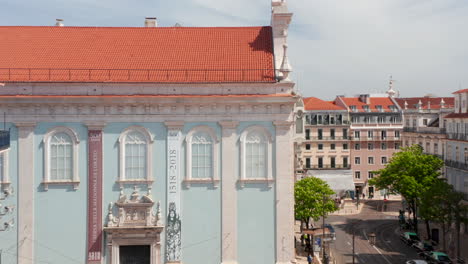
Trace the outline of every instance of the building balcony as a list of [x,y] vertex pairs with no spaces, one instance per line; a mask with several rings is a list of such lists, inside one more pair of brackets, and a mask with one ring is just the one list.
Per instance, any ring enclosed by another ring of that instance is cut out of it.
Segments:
[[342,121],[335,121],[334,123],[324,122],[320,122],[322,123],[307,120],[306,123],[306,125],[317,126],[339,126],[346,125],[344,126],[350,125],[350,121],[346,120]]
[[370,137],[362,136],[358,138],[354,137],[352,137],[352,140],[355,141],[401,141],[401,137],[388,136],[386,137]]
[[312,165],[308,167],[306,166],[304,166],[304,170],[328,170],[345,169],[351,169],[351,165],[341,165],[343,164],[330,165],[326,164],[328,165]]
[[457,161],[449,160],[445,160],[445,165],[448,167],[464,170],[468,171],[468,163],[461,162]]
[[446,133],[446,129],[445,128],[433,127],[404,127],[403,130],[403,132],[417,133],[432,134],[444,134]]
[[460,133],[448,133],[447,136],[448,139],[457,140],[468,141],[468,134]]
[[4,150],[9,148],[10,146],[10,131],[4,130],[0,130],[0,150]]
[[339,136],[335,136],[333,137],[329,136],[327,137],[323,136],[321,137],[316,136],[312,137],[308,137],[310,138],[305,140],[318,141],[341,141],[345,140],[346,141],[351,139],[351,137]]

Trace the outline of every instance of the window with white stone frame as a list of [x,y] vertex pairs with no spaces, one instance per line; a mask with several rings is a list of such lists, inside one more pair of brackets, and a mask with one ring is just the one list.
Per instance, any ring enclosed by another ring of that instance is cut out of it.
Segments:
[[131,126],[122,132],[119,138],[119,154],[120,170],[118,182],[120,183],[121,187],[125,184],[130,184],[141,183],[150,185],[153,181],[152,172],[152,150],[153,136],[146,128],[139,126]]
[[241,173],[239,182],[241,187],[246,183],[257,182],[266,182],[270,188],[274,181],[272,174],[272,137],[268,130],[260,126],[253,126],[244,130],[240,137],[241,159]]
[[191,184],[198,183],[213,183],[214,188],[219,185],[218,166],[218,159],[219,141],[213,129],[207,126],[199,126],[194,128],[186,135],[186,176],[184,180],[186,187],[190,187]]
[[10,185],[8,165],[9,165],[8,160],[9,162],[9,150],[5,150],[0,152],[0,186],[1,184],[2,188],[6,188]]
[[72,185],[75,190],[77,189],[79,184],[78,165],[78,153],[79,139],[76,133],[71,129],[67,127],[55,127],[47,132],[44,138],[44,175],[42,185],[43,183],[44,190],[48,190],[49,185]]

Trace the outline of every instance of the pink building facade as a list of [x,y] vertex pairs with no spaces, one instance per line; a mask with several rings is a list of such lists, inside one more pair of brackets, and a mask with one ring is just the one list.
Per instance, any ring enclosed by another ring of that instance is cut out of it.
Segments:
[[385,190],[376,190],[376,187],[368,185],[368,180],[374,177],[374,171],[384,168],[391,158],[394,153],[400,149],[403,126],[401,109],[396,102],[391,96],[365,94],[354,97],[337,97],[335,101],[336,105],[343,106],[348,110],[350,118],[350,134],[351,138],[350,149],[350,160],[354,182],[357,194],[369,198],[379,198],[387,196]]

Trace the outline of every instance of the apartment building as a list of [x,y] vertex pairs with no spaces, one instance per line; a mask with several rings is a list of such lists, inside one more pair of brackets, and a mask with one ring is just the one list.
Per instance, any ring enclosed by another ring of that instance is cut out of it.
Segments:
[[402,117],[402,111],[396,102],[393,97],[393,93],[388,93],[388,95],[380,95],[364,94],[353,97],[338,96],[334,102],[337,106],[346,108],[349,113],[350,121],[350,160],[355,187],[358,194],[364,194],[368,197],[373,197],[378,198],[386,195],[385,190],[377,191],[374,186],[368,185],[368,180],[374,177],[374,171],[384,168],[390,160],[392,156],[401,146],[401,136],[403,128]]
[[468,202],[468,89],[465,89],[454,92],[454,112],[445,116],[446,122],[447,132],[445,160],[445,172],[449,183],[453,185],[456,190],[464,193],[465,198]]
[[308,98],[304,98],[304,138],[301,142],[296,144],[298,166],[298,170],[303,171],[305,175],[314,176],[326,180],[337,193],[354,189],[351,179],[352,175],[350,157],[350,125],[348,112],[345,107],[336,105],[333,101],[326,101],[313,97]]
[[402,137],[403,146],[410,146],[414,144],[418,144],[423,147],[425,153],[437,155],[442,158],[443,158],[445,150],[446,128],[447,121],[444,116],[454,111],[454,97],[441,97],[423,96],[425,97],[401,98],[396,98],[396,100],[403,112],[404,126]]

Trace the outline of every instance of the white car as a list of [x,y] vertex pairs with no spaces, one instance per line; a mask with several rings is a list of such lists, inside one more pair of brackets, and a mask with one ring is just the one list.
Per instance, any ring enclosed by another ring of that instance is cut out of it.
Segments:
[[424,260],[410,260],[405,263],[407,264],[428,264],[428,262]]

